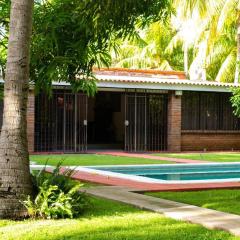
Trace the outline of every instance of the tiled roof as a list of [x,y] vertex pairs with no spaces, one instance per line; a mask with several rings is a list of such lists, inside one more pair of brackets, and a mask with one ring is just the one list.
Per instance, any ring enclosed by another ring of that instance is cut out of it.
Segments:
[[192,80],[188,80],[183,72],[168,71],[148,70],[137,70],[117,68],[111,68],[107,69],[103,68],[101,69],[94,69],[97,79],[102,82],[111,82],[134,83],[155,83],[174,85],[189,85],[202,86],[227,87],[227,88],[237,86],[232,83],[223,83],[212,81]]
[[140,69],[136,69],[118,68],[103,68],[99,69],[95,68],[94,71],[97,75],[120,76],[139,77],[158,77],[165,78],[182,79],[186,79],[185,73],[180,71],[164,71],[149,69],[144,70]]

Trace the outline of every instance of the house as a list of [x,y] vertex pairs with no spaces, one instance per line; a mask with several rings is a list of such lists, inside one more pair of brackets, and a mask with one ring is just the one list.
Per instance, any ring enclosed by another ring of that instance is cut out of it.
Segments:
[[138,70],[114,68],[95,70],[97,80],[98,91],[95,97],[88,97],[82,93],[73,94],[68,84],[63,82],[54,84],[53,97],[49,98],[43,93],[36,96],[31,91],[29,95],[28,112],[28,136],[30,152],[84,152],[90,149],[121,149],[127,151],[170,151],[174,152],[185,151],[222,150],[240,150],[240,120],[233,115],[230,101],[230,88],[235,86],[230,83],[222,83],[207,81],[199,81],[187,80],[184,72],[149,70]]

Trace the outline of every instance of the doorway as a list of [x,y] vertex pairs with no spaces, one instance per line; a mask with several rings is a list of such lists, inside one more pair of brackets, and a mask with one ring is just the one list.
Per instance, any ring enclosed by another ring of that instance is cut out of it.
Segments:
[[122,93],[118,92],[102,92],[98,92],[94,98],[89,98],[88,115],[88,149],[124,149],[124,97]]
[[136,93],[126,93],[125,98],[125,117],[126,115],[125,124],[125,151],[133,152],[150,151],[162,151],[167,149],[167,118],[168,98],[167,94],[141,93],[134,92]]
[[130,152],[153,151],[162,151],[167,149],[167,118],[168,98],[168,94],[163,94],[143,92],[114,92],[106,91],[98,92],[94,98],[88,98],[85,94],[79,93],[75,93],[65,90],[55,90],[50,98],[44,94],[39,94],[35,99],[35,151],[44,152],[84,152],[88,149],[121,149]]
[[59,90],[54,90],[51,97],[50,97],[42,93],[35,97],[35,151],[44,152],[42,151],[51,152],[83,152],[87,150],[87,95],[80,93],[73,93],[69,91]]

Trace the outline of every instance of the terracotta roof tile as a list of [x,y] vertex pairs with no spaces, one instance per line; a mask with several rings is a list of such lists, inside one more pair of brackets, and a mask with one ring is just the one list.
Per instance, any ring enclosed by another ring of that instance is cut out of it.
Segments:
[[200,86],[233,87],[237,86],[232,83],[222,83],[213,81],[191,80],[186,79],[184,72],[167,71],[151,70],[137,70],[117,68],[111,68],[107,69],[103,68],[101,69],[94,69],[97,79],[102,82],[114,82],[137,83],[157,83],[173,85],[196,85]]

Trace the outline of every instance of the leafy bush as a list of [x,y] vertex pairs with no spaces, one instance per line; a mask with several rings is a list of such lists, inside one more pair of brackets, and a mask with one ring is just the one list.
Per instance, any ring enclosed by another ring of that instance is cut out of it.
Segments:
[[238,117],[240,117],[240,89],[239,87],[237,88],[232,88],[231,90],[233,95],[230,100],[232,104],[233,110],[234,115]]
[[55,218],[53,219],[62,218],[71,218],[78,217],[89,204],[87,199],[84,193],[79,192],[79,188],[83,185],[69,178],[72,174],[74,170],[67,170],[61,173],[61,162],[54,170],[52,174],[47,173],[45,168],[41,171],[33,175],[33,180],[35,188],[35,195],[32,199],[29,195],[26,200],[22,201],[23,205],[27,208],[29,216],[33,218]]

